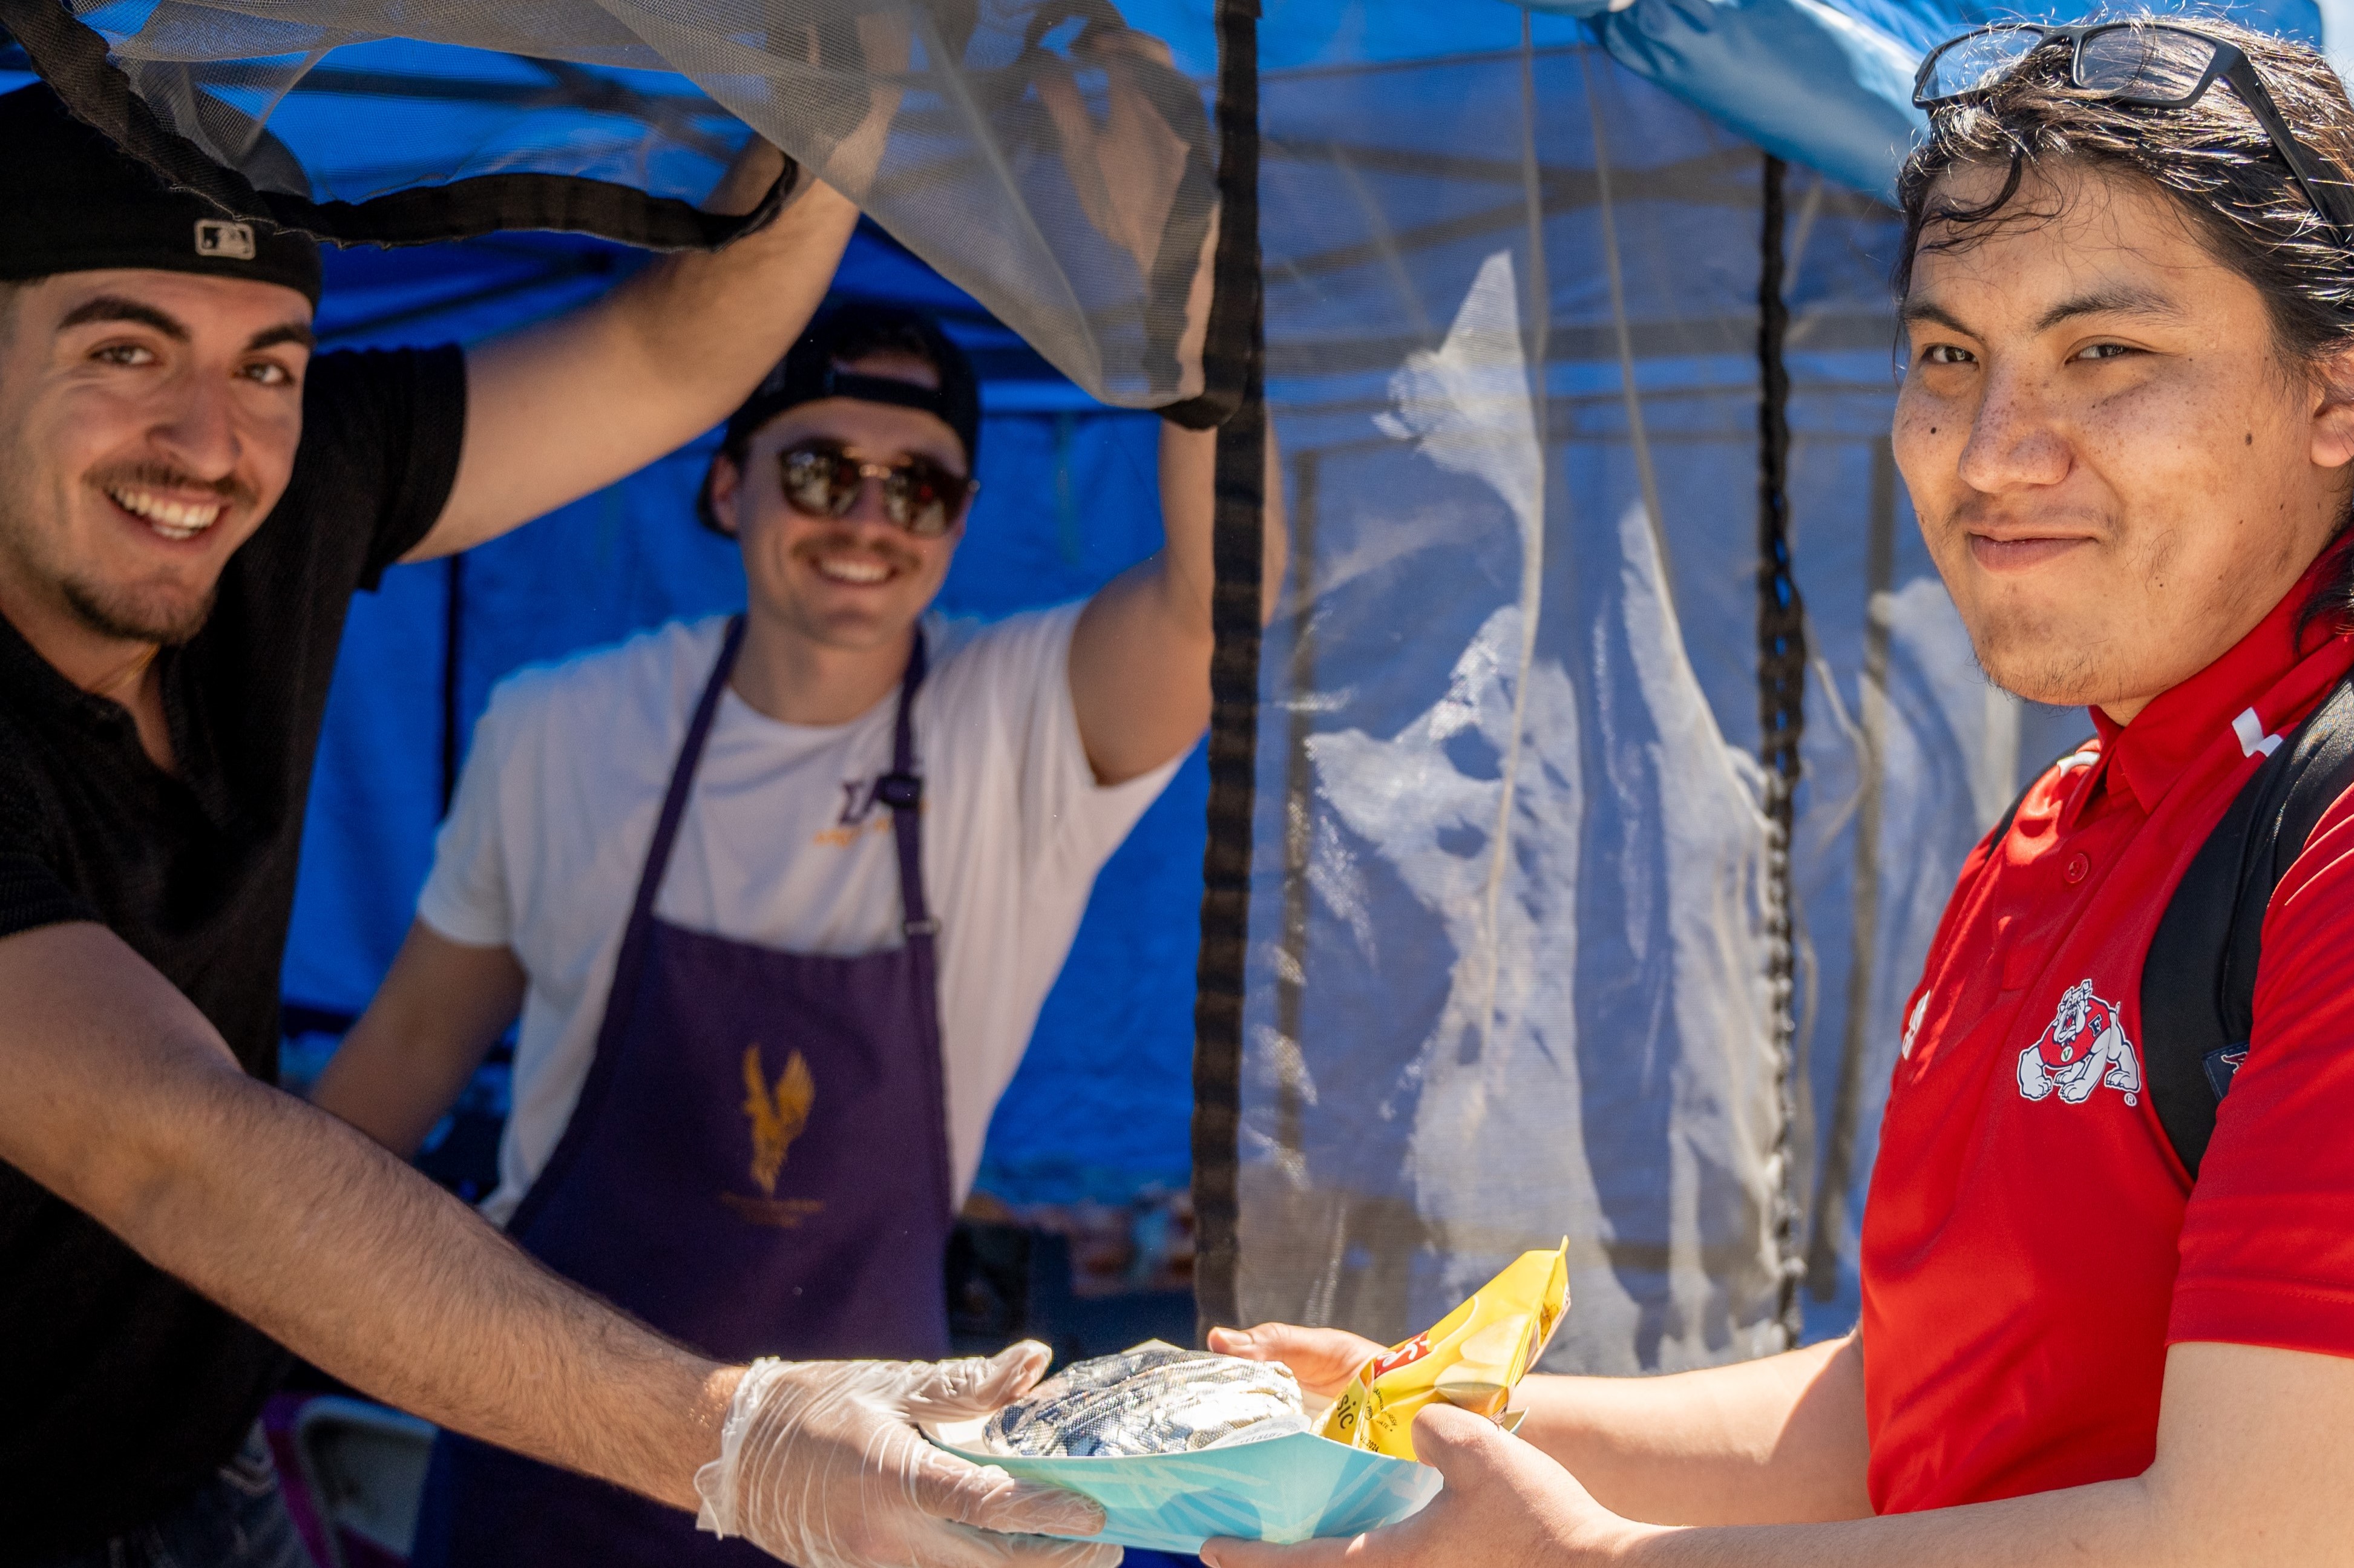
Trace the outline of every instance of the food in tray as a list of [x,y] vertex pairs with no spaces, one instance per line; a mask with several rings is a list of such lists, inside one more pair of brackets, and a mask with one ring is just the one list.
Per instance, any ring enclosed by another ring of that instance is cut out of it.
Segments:
[[987,1453],[1013,1456],[1128,1457],[1180,1453],[1309,1431],[1300,1389],[1290,1372],[1280,1365],[1185,1350],[1152,1340],[1120,1353],[1076,1362],[989,1419],[980,1445]]

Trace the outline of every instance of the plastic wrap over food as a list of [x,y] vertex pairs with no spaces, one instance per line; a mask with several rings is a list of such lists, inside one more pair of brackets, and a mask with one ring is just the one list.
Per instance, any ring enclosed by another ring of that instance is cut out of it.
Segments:
[[1012,1456],[1135,1457],[1188,1452],[1308,1432],[1300,1387],[1284,1366],[1186,1350],[1154,1340],[1117,1354],[1077,1362],[990,1418],[980,1446],[990,1454]]

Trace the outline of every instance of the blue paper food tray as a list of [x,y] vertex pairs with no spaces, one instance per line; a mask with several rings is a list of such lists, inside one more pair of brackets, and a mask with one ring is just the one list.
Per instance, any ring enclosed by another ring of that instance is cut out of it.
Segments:
[[1318,1537],[1348,1536],[1402,1520],[1423,1508],[1442,1487],[1437,1472],[1426,1465],[1355,1449],[1310,1433],[1179,1454],[1119,1457],[1013,1457],[988,1454],[968,1445],[978,1434],[978,1422],[942,1429],[935,1437],[943,1446],[977,1464],[995,1466],[1013,1476],[1081,1492],[1103,1506],[1107,1525],[1097,1539],[1126,1546],[1191,1554],[1214,1536],[1289,1543]]

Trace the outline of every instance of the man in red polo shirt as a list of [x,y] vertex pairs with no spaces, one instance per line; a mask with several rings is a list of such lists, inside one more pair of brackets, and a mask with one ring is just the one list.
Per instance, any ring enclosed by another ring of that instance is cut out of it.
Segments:
[[[1909,344],[1894,448],[1931,549],[1990,679],[2027,698],[2086,705],[2098,736],[2047,771],[1965,866],[1905,1019],[1862,1234],[1863,1322],[1845,1340],[1744,1365],[1650,1380],[1531,1379],[1518,1439],[1463,1411],[1426,1411],[1414,1436],[1447,1487],[1420,1516],[1349,1542],[1209,1544],[1212,1568],[1628,1563],[1712,1565],[2344,1563],[2354,1560],[2354,795],[2329,807],[2268,904],[2251,1034],[2194,1184],[2151,1104],[2140,1012],[2144,960],[2173,891],[2243,783],[2354,664],[2354,556],[2345,543],[2354,466],[2354,106],[2317,52],[2219,24],[2143,21],[2094,28],[1990,28],[1931,57],[1918,91],[1932,125],[1899,186],[1909,227],[1898,282]],[[1369,1346],[1333,1330],[1269,1327],[1220,1340],[1221,1349],[1286,1360],[1310,1387],[1334,1383]]]

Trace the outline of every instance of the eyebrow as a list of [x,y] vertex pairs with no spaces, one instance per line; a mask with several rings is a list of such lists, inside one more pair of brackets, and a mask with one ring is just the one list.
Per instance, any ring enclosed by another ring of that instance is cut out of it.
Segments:
[[316,338],[310,325],[298,321],[290,321],[265,330],[256,334],[248,344],[247,352],[254,352],[283,343],[292,343],[309,350],[316,346]]
[[73,309],[60,321],[58,330],[62,331],[94,322],[125,322],[146,325],[177,342],[191,342],[189,328],[175,317],[155,307],[122,296],[100,295]]
[[2120,315],[2179,319],[2183,311],[2171,298],[2154,289],[2126,283],[2091,290],[2063,300],[2045,311],[2037,320],[2036,330],[2043,332],[2079,317],[2093,315]]
[[1917,323],[1925,323],[1942,326],[1966,335],[1976,335],[1971,329],[1950,313],[1933,302],[1909,296],[1902,304],[1899,314],[1901,326],[1909,327]]

